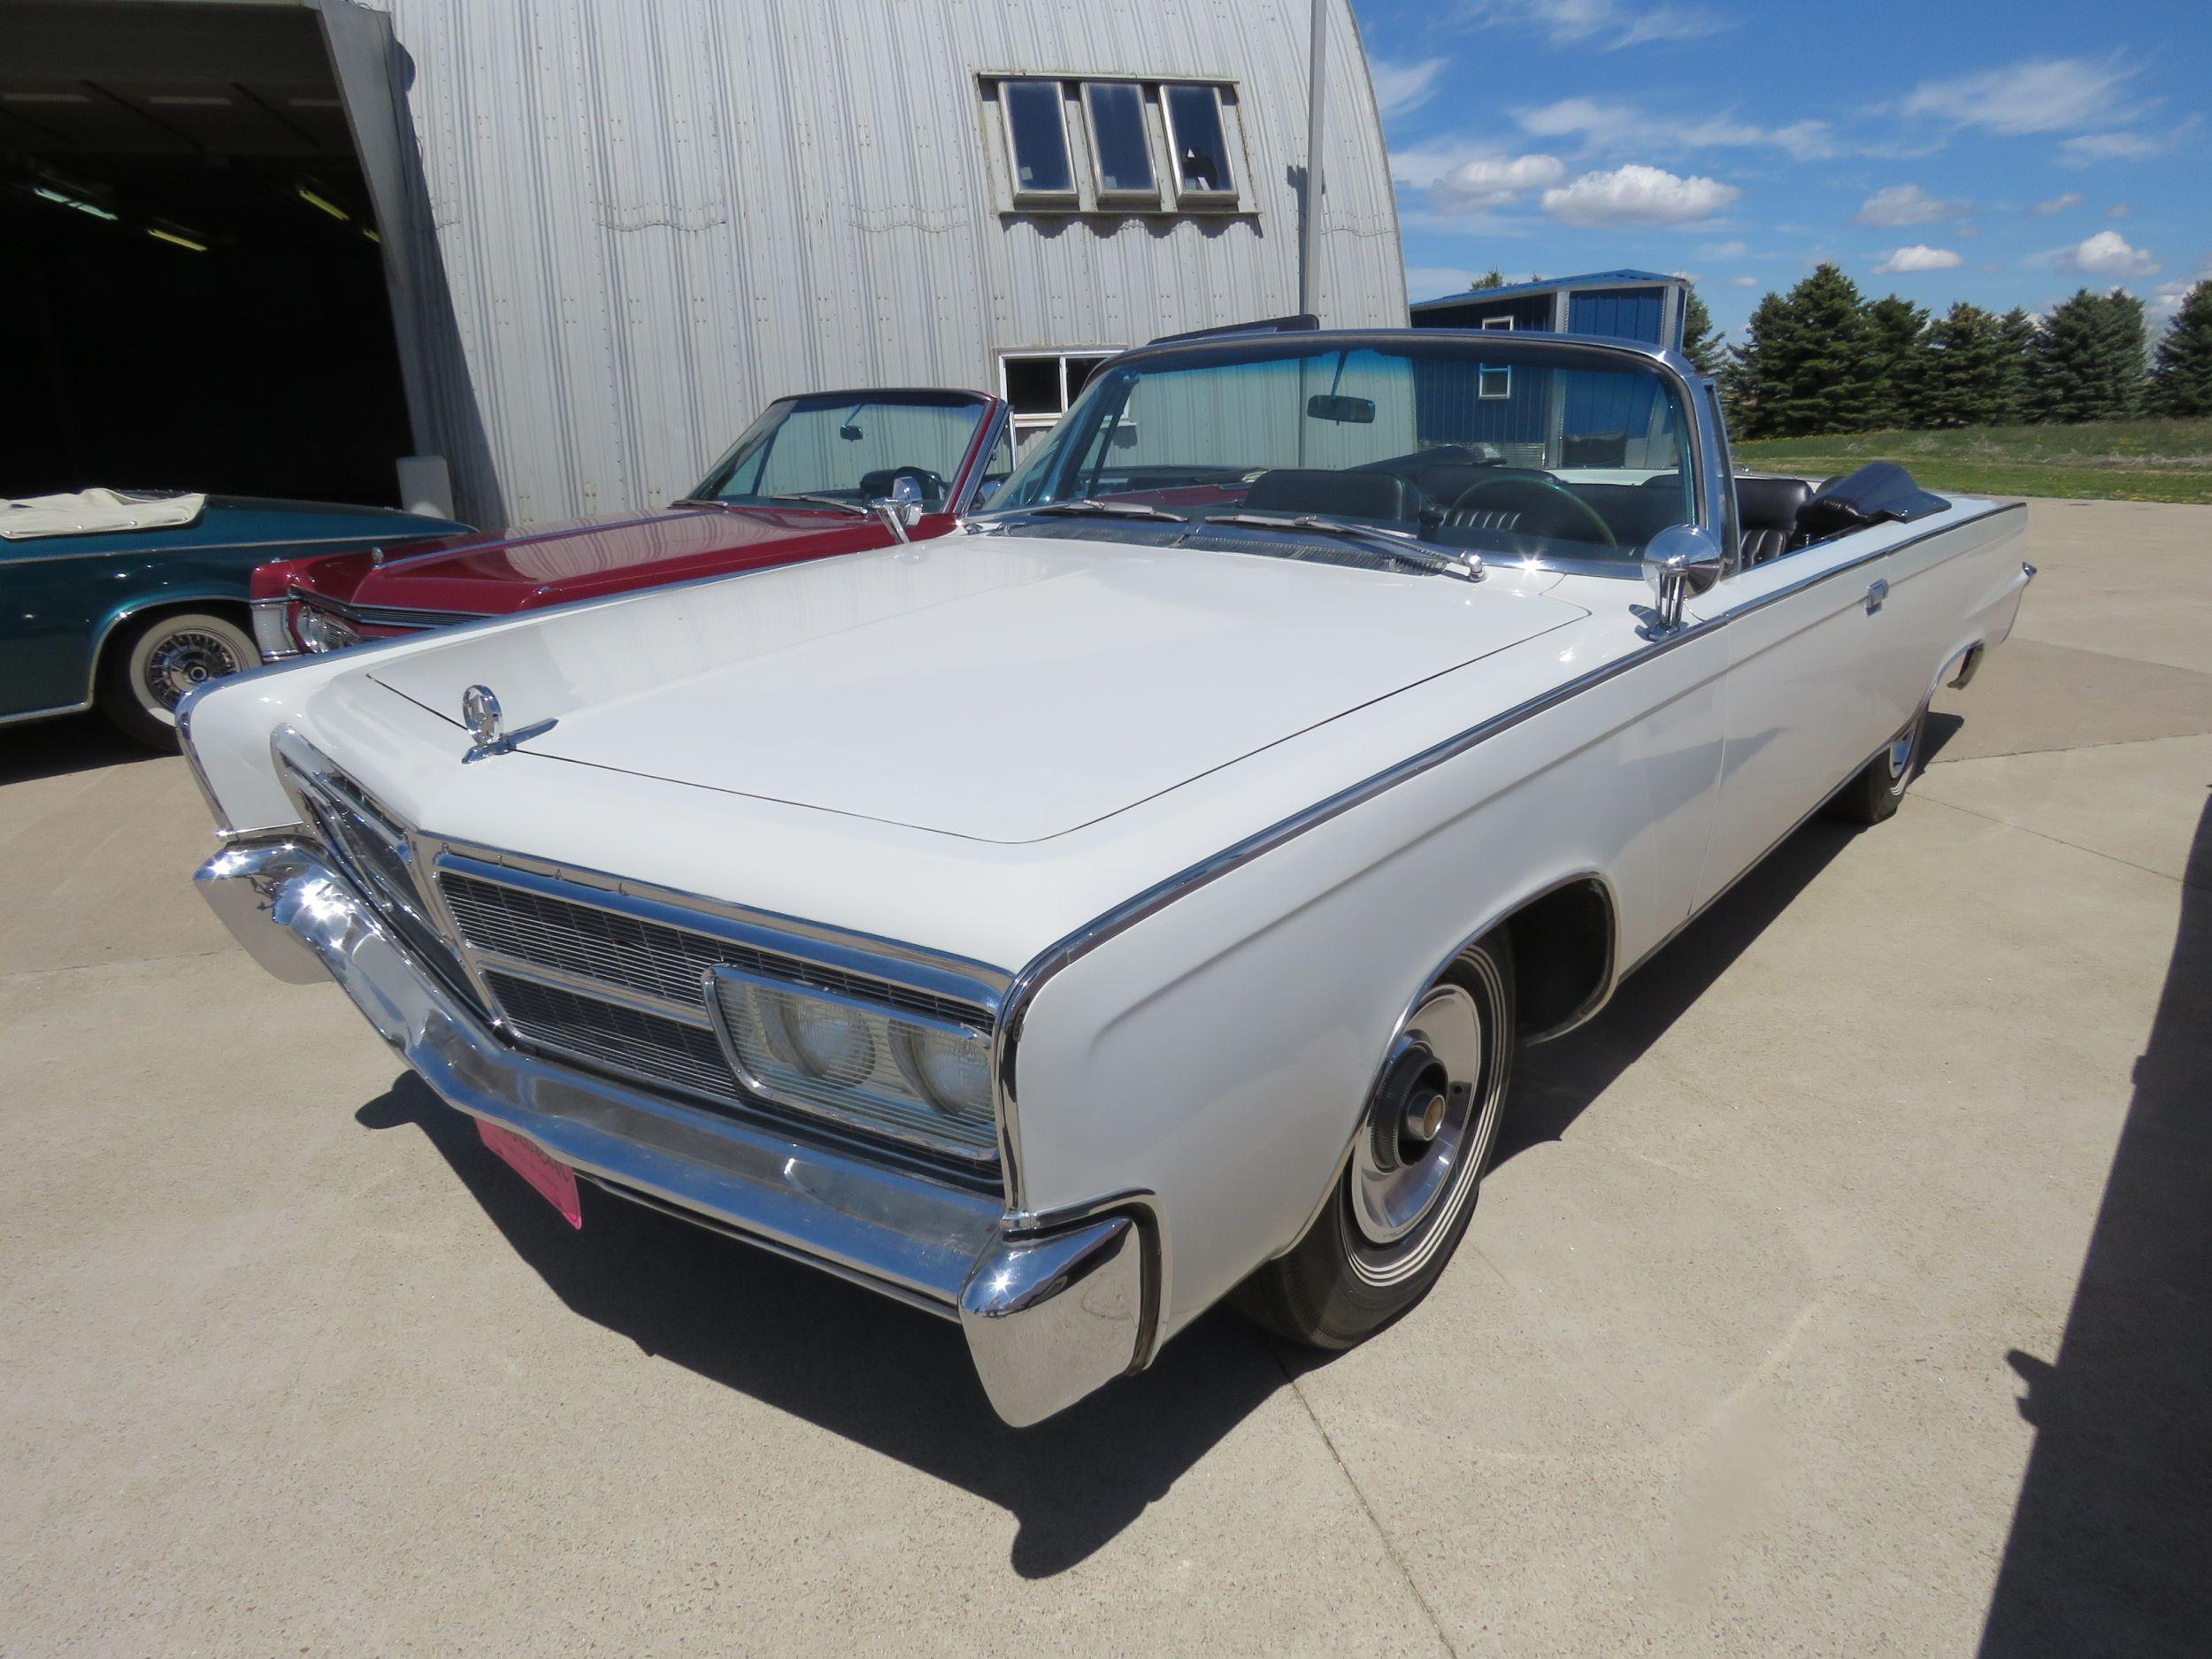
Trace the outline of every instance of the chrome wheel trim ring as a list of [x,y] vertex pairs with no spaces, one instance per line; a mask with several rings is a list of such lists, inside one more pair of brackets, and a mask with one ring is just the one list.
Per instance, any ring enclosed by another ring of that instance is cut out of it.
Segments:
[[198,629],[183,629],[158,637],[146,657],[141,675],[143,688],[152,700],[152,706],[172,714],[181,697],[200,684],[239,672],[242,664],[227,642],[212,634]]
[[1488,1063],[1485,1034],[1503,1007],[1502,989],[1488,957],[1476,954],[1462,960],[1482,979],[1485,996],[1479,1000],[1457,983],[1439,983],[1422,997],[1406,1023],[1399,1041],[1424,1041],[1443,1064],[1449,1081],[1443,1122],[1417,1157],[1394,1170],[1380,1169],[1372,1148],[1372,1111],[1387,1109],[1379,1097],[1369,1103],[1371,1115],[1356,1139],[1344,1187],[1353,1247],[1348,1253],[1354,1273],[1371,1285],[1387,1287],[1419,1273],[1430,1263],[1479,1173],[1498,1119],[1502,1068]]

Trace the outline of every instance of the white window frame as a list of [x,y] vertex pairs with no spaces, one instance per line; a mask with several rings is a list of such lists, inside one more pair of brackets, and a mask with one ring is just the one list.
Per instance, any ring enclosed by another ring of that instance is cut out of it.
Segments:
[[[1235,205],[1240,199],[1240,164],[1233,152],[1238,148],[1232,141],[1229,122],[1219,84],[1187,81],[1163,81],[1158,84],[1158,96],[1167,142],[1169,171],[1178,204],[1203,209]],[[1187,188],[1183,181],[1171,92],[1192,90],[1210,94],[1213,101],[1225,164],[1231,173],[1226,187],[1211,190]]]
[[[1510,365],[1486,365],[1478,361],[1477,401],[1506,401],[1511,398],[1512,369]],[[1494,391],[1488,389],[1492,376],[1503,376],[1502,388]]]
[[1487,318],[1481,320],[1480,328],[1486,331],[1495,330],[1512,331],[1514,327],[1514,319],[1509,314],[1502,316]]
[[[995,83],[1006,153],[1011,201],[1019,205],[1063,207],[1071,210],[1080,207],[1080,171],[1065,119],[1066,104],[1064,83],[1053,77],[1008,75]],[[1023,85],[1047,86],[1053,93],[1062,150],[1070,184],[1064,190],[1046,190],[1025,186],[1021,180],[1020,152],[1012,119],[1010,88]]]
[[[1086,140],[1090,154],[1094,198],[1102,210],[1111,205],[1128,207],[1148,204],[1156,211],[1162,201],[1160,160],[1153,136],[1154,127],[1148,114],[1145,81],[1110,77],[1085,79],[1079,87]],[[1153,182],[1148,189],[1108,187],[1104,180],[1102,150],[1092,96],[1094,89],[1126,88],[1136,96],[1139,130]]]
[[[1068,365],[1072,359],[1098,364],[1121,353],[1125,347],[1087,347],[1016,349],[999,352],[997,380],[1000,397],[1007,399],[1017,459],[1022,455],[1027,440],[1056,425],[1065,413],[1071,402],[1069,391]],[[1049,413],[1019,411],[1013,409],[1010,394],[1008,365],[1015,362],[1035,362],[1052,359],[1057,364],[1058,410]]]

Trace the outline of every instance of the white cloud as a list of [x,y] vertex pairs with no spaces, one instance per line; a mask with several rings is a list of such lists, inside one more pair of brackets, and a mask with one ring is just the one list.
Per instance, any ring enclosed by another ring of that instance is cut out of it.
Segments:
[[1757,279],[1748,276],[1739,276],[1730,279],[1729,286],[1740,288],[1753,288],[1758,286]]
[[1701,254],[1712,258],[1722,259],[1740,257],[1749,252],[1747,244],[1740,241],[1729,241],[1701,245],[1698,250]]
[[1566,169],[1558,159],[1547,154],[1535,153],[1512,157],[1498,156],[1471,158],[1457,165],[1434,181],[1429,191],[1430,204],[1436,212],[1450,215],[1486,211],[1512,203],[1528,191],[1555,184],[1565,176]]
[[1608,50],[1655,42],[1687,40],[1713,35],[1733,26],[1730,20],[1701,6],[1665,4],[1641,7],[1622,0],[1463,0],[1462,14],[1477,24],[1521,28],[1542,34],[1555,47],[1594,44]]
[[2112,117],[2119,104],[2122,85],[2137,72],[2117,53],[2105,58],[2025,59],[1996,69],[1919,84],[1899,106],[1908,116],[1925,116],[1955,127],[1978,127],[2003,134],[2056,132],[2096,125]]
[[1576,96],[1541,106],[1515,111],[1515,119],[1533,138],[1579,138],[1584,152],[1630,150],[1671,154],[1720,148],[1774,148],[1799,160],[1823,159],[1836,154],[1837,145],[1828,123],[1809,119],[1771,129],[1740,121],[1729,113],[1687,121],[1649,115],[1632,104]]
[[2141,159],[2162,152],[2166,142],[2128,130],[2081,134],[2064,140],[2060,146],[2060,161],[2068,165],[2087,165],[2104,161]]
[[2082,192],[2068,191],[2052,198],[2037,203],[2025,211],[2032,217],[2047,217],[2080,206],[2086,200]]
[[1574,224],[1588,226],[1679,224],[1709,219],[1734,202],[1741,192],[1736,188],[1703,176],[1681,177],[1660,168],[1632,164],[1610,171],[1586,173],[1564,186],[1545,190],[1541,200],[1546,214]]
[[1874,267],[1878,274],[1895,274],[1959,268],[1963,262],[1962,256],[1953,250],[1920,243],[1897,249]]
[[1448,66],[1447,59],[1437,58],[1411,62],[1397,62],[1370,55],[1368,64],[1371,78],[1381,116],[1385,120],[1409,112],[1429,100],[1438,89],[1438,81]]
[[2101,231],[2058,254],[2053,263],[2059,268],[2090,274],[2119,277],[2143,277],[2159,269],[2159,261],[2147,250],[2132,247],[2118,232]]
[[1972,203],[1962,200],[1948,200],[1932,196],[1915,183],[1882,188],[1866,199],[1855,217],[1855,223],[1870,226],[1896,227],[1938,222],[1959,218],[1972,211]]
[[2119,202],[2108,208],[2105,215],[2108,219],[2116,220],[2131,217],[2135,211],[2134,204],[2127,202]]

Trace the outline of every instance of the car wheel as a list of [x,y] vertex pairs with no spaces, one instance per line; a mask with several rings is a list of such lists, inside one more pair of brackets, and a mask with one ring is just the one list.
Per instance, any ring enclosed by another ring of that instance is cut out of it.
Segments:
[[1924,703],[1912,720],[1833,799],[1833,811],[1847,821],[1868,826],[1893,818],[1908,787],[1924,762],[1927,708]]
[[110,655],[99,702],[103,712],[127,736],[153,748],[173,749],[177,746],[175,707],[186,693],[208,681],[260,666],[262,660],[250,636],[234,623],[208,613],[166,613],[140,626]]
[[1319,1214],[1294,1249],[1264,1266],[1236,1293],[1235,1306],[1266,1329],[1296,1342],[1332,1350],[1348,1348],[1384,1327],[1417,1303],[1440,1275],[1470,1223],[1481,1177],[1496,1140],[1514,1053],[1515,990],[1509,949],[1502,930],[1466,949],[1417,1001],[1385,1059],[1343,1169]]

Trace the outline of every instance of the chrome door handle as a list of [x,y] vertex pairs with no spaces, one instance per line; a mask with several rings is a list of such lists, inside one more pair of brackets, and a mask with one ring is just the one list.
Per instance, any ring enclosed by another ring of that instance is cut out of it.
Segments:
[[1866,613],[1870,615],[1875,614],[1881,609],[1889,589],[1889,585],[1885,579],[1877,579],[1869,586],[1864,602]]

